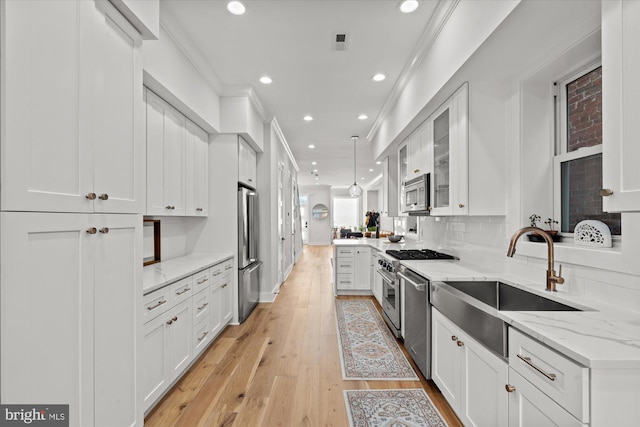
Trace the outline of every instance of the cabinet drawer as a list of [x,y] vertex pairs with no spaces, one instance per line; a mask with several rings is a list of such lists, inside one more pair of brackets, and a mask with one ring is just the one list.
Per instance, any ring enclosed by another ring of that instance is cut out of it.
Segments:
[[171,291],[170,297],[171,299],[171,307],[187,299],[193,295],[193,276],[188,276],[190,277],[185,278],[170,285]]
[[353,275],[351,274],[338,274],[337,277],[337,289],[353,289],[354,287],[354,282]]
[[225,273],[230,273],[233,268],[233,259],[231,259],[218,264],[217,264],[210,268],[210,276],[212,283],[219,284],[224,278]]
[[193,353],[196,357],[201,351],[205,349],[212,338],[212,333],[210,330],[210,324],[208,318],[204,318],[198,323],[194,325],[193,332]]
[[354,256],[354,248],[347,248],[339,247],[336,249],[337,257],[340,258],[353,258]]
[[210,273],[209,268],[193,275],[193,293],[195,294],[208,287],[210,283]]
[[336,269],[338,274],[352,274],[354,270],[354,260],[352,259],[340,259],[340,257],[337,261]]
[[589,414],[589,387],[588,369],[560,354],[534,339],[520,332],[513,328],[509,328],[509,366],[581,421],[588,422]]
[[155,318],[159,315],[167,311],[173,305],[171,302],[171,290],[169,285],[165,287],[148,294],[143,297],[143,324]]
[[194,324],[198,322],[202,319],[209,317],[210,309],[210,294],[209,289],[205,289],[200,292],[194,295],[192,299],[193,305],[193,318]]

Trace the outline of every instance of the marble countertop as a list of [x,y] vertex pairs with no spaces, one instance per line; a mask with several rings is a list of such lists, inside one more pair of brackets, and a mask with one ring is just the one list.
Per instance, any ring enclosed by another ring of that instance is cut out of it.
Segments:
[[[550,299],[584,310],[585,311],[557,312],[532,311],[528,312],[512,311],[498,311],[498,317],[513,327],[544,343],[548,346],[587,367],[595,369],[640,369],[640,313],[624,309],[595,300],[567,294],[560,285],[558,293],[551,293],[544,290],[544,277],[535,282],[527,278],[506,275],[502,276],[484,270],[480,267],[467,264],[462,261],[427,260],[429,261],[401,261],[402,265],[433,281],[478,280],[498,280]],[[424,245],[409,241],[403,245],[390,243],[385,239],[343,239],[333,241],[336,246],[370,246],[375,249],[384,250],[392,248],[405,249],[422,249]]]
[[195,273],[202,270],[229,259],[234,255],[230,253],[222,253],[218,254],[191,254],[162,261],[158,263],[143,267],[143,295],[147,294]]

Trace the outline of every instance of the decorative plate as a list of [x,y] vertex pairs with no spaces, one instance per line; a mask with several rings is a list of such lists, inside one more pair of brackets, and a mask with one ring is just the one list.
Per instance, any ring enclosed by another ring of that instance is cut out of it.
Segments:
[[612,247],[611,233],[609,227],[603,222],[596,220],[584,220],[577,224],[574,230],[574,241],[576,245],[596,247]]

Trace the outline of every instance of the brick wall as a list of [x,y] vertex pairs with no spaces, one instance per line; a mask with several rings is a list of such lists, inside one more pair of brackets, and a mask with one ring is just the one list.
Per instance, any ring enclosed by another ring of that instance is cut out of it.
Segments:
[[[572,232],[578,222],[587,219],[599,220],[608,225],[614,235],[621,235],[621,214],[603,213],[602,208],[602,198],[599,194],[602,184],[602,155],[599,154],[563,163],[562,172],[562,183],[563,200],[568,201],[567,205],[563,206],[562,231],[567,232]],[[602,144],[602,79],[601,66],[566,85],[567,95],[567,151],[570,152],[582,148]]]

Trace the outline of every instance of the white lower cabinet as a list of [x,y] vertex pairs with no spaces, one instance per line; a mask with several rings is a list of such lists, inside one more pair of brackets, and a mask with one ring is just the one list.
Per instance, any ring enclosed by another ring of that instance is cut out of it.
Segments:
[[382,277],[376,272],[379,267],[378,261],[379,259],[378,254],[380,253],[376,250],[371,250],[371,269],[370,273],[371,283],[371,290],[373,294],[376,298],[379,304],[382,305]]
[[233,259],[229,259],[187,277],[171,283],[144,296],[142,307],[144,322],[142,391],[144,402],[144,411],[148,411],[225,327],[231,321],[233,304],[233,275],[228,272],[233,269]]
[[2,212],[1,217],[2,245],[0,347],[1,372],[0,389],[3,404],[45,403],[52,404],[69,404],[69,426],[124,426],[143,425],[137,385],[140,376],[138,354],[141,318],[139,308],[142,304],[142,216],[136,215],[71,214],[46,213]]
[[579,421],[544,393],[530,383],[513,369],[509,368],[509,406],[509,427],[579,427],[588,425]]
[[348,294],[348,291],[357,291],[356,294],[363,294],[362,290],[371,293],[371,248],[367,246],[349,247],[334,247],[335,273],[335,282],[337,291],[343,291],[342,294]]
[[432,378],[452,408],[465,426],[484,426],[489,427],[508,426],[508,398],[505,388],[508,377],[508,366],[506,362],[467,335],[463,331],[434,308],[432,314]]

